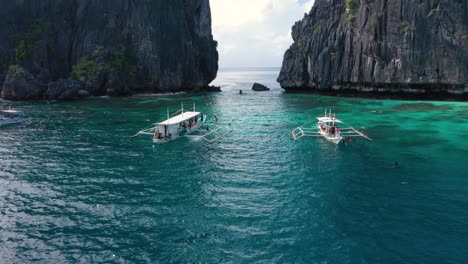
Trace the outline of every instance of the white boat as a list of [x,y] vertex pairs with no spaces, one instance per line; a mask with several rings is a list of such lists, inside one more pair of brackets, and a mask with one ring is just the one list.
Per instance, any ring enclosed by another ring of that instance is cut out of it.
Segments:
[[16,124],[20,124],[22,121],[21,113],[19,111],[13,110],[0,110],[0,116],[1,114],[0,121],[0,127],[2,127]]
[[[201,138],[209,142],[212,142],[233,131],[217,124],[211,124],[206,123],[207,116],[201,112],[197,112],[195,108],[195,103],[193,106],[193,111],[185,111],[182,103],[182,108],[171,116],[167,110],[167,119],[161,122],[154,124],[149,128],[140,131],[135,135],[131,137],[134,138],[144,135],[149,135],[153,137],[153,142],[158,144],[163,143],[167,143],[181,137]],[[217,123],[217,118],[215,115],[216,123]]]
[[361,137],[372,142],[373,140],[363,133],[345,123],[337,118],[335,114],[332,115],[331,110],[329,111],[325,111],[325,115],[317,118],[316,128],[308,128],[298,127],[292,131],[292,136],[295,141],[303,137],[323,137],[327,140],[335,144],[338,144],[347,138],[351,139],[355,137]]

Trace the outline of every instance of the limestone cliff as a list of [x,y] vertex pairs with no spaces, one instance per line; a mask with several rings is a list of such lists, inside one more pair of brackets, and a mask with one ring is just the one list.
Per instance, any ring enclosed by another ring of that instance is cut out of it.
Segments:
[[468,83],[468,0],[316,0],[311,12],[293,26],[292,33],[294,43],[286,52],[278,81],[285,90],[334,91],[348,91],[385,93],[450,94],[466,96]]
[[[32,74],[35,82],[46,87],[48,83],[61,79],[73,78],[82,82],[82,88],[92,94],[99,95],[108,93],[119,94],[137,91],[166,92],[184,90],[203,89],[216,77],[218,66],[217,42],[213,40],[211,29],[211,17],[209,0],[25,0],[0,0],[0,85],[13,65],[16,70],[19,66]],[[22,100],[21,96],[10,98],[6,98]],[[12,94],[7,91],[3,95]],[[2,87],[7,90],[11,87]]]

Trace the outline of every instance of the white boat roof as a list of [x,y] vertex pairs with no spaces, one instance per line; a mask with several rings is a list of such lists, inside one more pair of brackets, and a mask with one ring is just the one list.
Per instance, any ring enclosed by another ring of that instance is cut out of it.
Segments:
[[330,122],[341,123],[343,122],[339,120],[339,119],[331,117],[317,117],[318,120],[324,122]]
[[199,112],[184,112],[184,113],[171,118],[160,123],[157,123],[157,125],[173,125],[178,124],[182,122],[190,119],[195,117],[201,113]]
[[21,113],[19,111],[13,110],[0,110],[0,112],[7,113]]

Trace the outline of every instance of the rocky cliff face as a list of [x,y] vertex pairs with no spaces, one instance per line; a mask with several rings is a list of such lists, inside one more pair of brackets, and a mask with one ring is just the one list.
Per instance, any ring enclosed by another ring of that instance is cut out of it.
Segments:
[[[96,95],[109,93],[120,94],[136,91],[164,92],[205,88],[217,76],[218,64],[217,42],[213,40],[211,29],[211,17],[209,0],[17,0],[0,0],[0,84],[6,77],[11,66],[17,71],[19,67],[32,74],[35,83],[47,87],[47,83],[62,79],[72,78],[80,81],[84,90]],[[10,91],[2,95],[9,99],[30,99],[32,98],[9,97]],[[2,89],[11,90],[9,86]]]
[[418,93],[422,94],[447,93],[464,96],[468,93],[468,28],[468,0],[316,0],[312,11],[293,26],[292,33],[294,43],[285,54],[282,68],[278,81],[285,90],[347,91],[387,93]]

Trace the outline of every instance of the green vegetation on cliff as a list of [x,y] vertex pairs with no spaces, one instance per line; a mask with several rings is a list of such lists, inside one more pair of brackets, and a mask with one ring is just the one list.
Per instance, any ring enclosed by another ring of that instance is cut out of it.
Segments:
[[114,52],[106,52],[103,46],[97,46],[91,55],[83,56],[72,68],[71,76],[73,79],[80,80],[86,79],[94,77],[103,71],[105,71],[111,74],[112,79],[133,79],[135,76],[134,66],[126,51],[125,47],[122,47],[118,50]]
[[93,76],[95,76],[100,70],[104,69],[104,65],[88,58],[88,56],[84,56],[79,60],[77,64],[72,67],[71,77],[74,79],[79,80]]
[[15,46],[15,52],[16,62],[19,63],[26,60],[30,57],[31,53],[31,49],[34,42],[39,39],[44,30],[45,26],[44,22],[40,20],[34,20],[25,33],[14,36],[13,39]]
[[324,19],[320,19],[315,25],[313,29],[313,33],[315,33],[319,31],[322,25],[323,24],[324,24],[326,20]]
[[355,0],[345,0],[347,12],[348,12],[347,19],[349,22],[353,23],[355,19],[355,13],[354,15],[355,9],[355,4],[356,6]]

